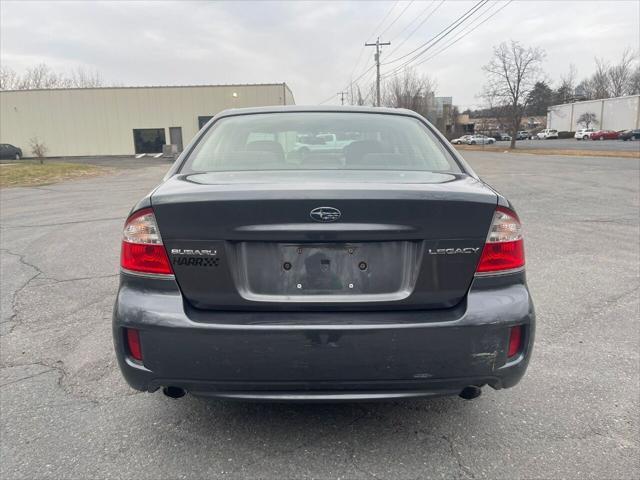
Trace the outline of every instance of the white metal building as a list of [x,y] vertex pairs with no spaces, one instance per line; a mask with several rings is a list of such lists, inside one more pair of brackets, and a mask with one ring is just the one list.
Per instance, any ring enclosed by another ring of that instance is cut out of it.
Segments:
[[547,115],[547,128],[563,131],[575,131],[583,126],[578,124],[579,117],[585,113],[595,113],[596,121],[594,128],[611,130],[640,129],[640,95],[621,97],[597,100],[577,102],[549,107]]
[[163,151],[163,144],[174,144],[179,152],[212,116],[225,109],[231,108],[295,104],[293,95],[286,83],[274,84],[221,85],[160,87],[133,87],[4,91],[0,92],[0,143],[8,143],[21,148],[27,157],[30,153],[30,139],[36,138],[48,148],[48,156],[130,155],[137,153],[158,153]]

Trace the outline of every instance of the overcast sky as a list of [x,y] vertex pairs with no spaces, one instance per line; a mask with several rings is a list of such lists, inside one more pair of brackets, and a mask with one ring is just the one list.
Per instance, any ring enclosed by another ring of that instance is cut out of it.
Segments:
[[[292,88],[297,104],[316,104],[334,95],[373,63],[373,48],[364,49],[363,44],[381,33],[381,41],[391,41],[392,45],[383,49],[382,62],[402,56],[437,34],[478,2],[435,0],[431,1],[279,2],[124,2],[1,1],[0,6],[0,60],[3,66],[19,71],[43,61],[62,73],[79,66],[100,72],[106,81],[129,85],[166,85],[285,82]],[[618,59],[625,47],[640,49],[640,2],[636,0],[618,2],[560,1],[516,1],[509,3],[492,0],[465,23],[420,58],[425,59],[475,26],[475,30],[415,69],[436,78],[438,95],[453,96],[454,103],[464,107],[479,104],[478,94],[485,79],[481,67],[489,60],[492,46],[504,40],[515,39],[526,45],[543,47],[547,54],[544,66],[548,79],[555,84],[574,62],[580,78],[592,72],[595,56],[611,61]],[[381,68],[384,73],[403,62],[399,61]],[[340,103],[337,95],[327,103]]]

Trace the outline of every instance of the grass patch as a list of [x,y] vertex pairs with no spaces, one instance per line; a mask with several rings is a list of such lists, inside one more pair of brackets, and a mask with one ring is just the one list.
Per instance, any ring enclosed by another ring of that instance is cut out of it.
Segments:
[[38,162],[28,162],[20,161],[20,163],[0,164],[0,187],[11,187],[44,185],[59,182],[65,180],[98,175],[104,173],[107,169],[98,166],[82,164],[55,162],[45,162],[43,165]]
[[589,150],[559,149],[518,148],[510,150],[508,146],[500,147],[501,146],[464,145],[455,145],[455,148],[461,150],[488,151],[494,152],[523,154],[546,155],[584,156],[601,157],[616,157],[640,159],[640,151],[619,151],[611,150],[607,151]]

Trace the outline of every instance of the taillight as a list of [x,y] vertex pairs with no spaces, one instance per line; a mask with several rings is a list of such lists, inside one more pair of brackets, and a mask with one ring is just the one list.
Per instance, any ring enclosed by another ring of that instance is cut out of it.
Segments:
[[173,273],[166,251],[163,244],[153,211],[150,207],[136,212],[128,218],[124,228],[121,255],[121,267],[125,270],[157,275],[169,275]]
[[477,268],[476,273],[498,273],[523,267],[525,263],[524,249],[521,224],[516,214],[512,210],[502,207],[497,207],[493,217],[492,223]]
[[125,330],[127,346],[129,355],[134,359],[141,362],[143,360],[140,342],[139,335],[139,331],[134,329],[126,328]]
[[516,327],[511,327],[510,332],[509,344],[508,348],[508,352],[507,357],[513,357],[521,351],[522,340],[523,338],[522,332],[523,328],[522,326],[514,326]]

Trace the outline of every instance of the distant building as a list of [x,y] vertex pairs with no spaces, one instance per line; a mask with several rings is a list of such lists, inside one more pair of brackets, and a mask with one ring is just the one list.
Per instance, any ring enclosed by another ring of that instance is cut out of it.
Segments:
[[174,145],[173,150],[181,151],[208,120],[217,113],[228,108],[295,104],[293,95],[286,83],[274,84],[98,88],[0,91],[0,143],[8,143],[19,147],[28,155],[30,139],[36,138],[47,147],[49,156],[131,155],[138,153],[161,153],[165,145]]
[[586,113],[593,113],[595,117],[594,128],[599,129],[615,130],[636,129],[640,128],[640,95],[627,96],[612,98],[577,102],[549,107],[547,115],[547,128],[555,129],[559,131],[575,131],[584,126],[579,123],[580,116]]
[[435,97],[434,99],[436,116],[435,114],[435,123],[437,128],[445,134],[454,132],[455,126],[455,120],[452,115],[453,105],[452,97]]
[[[480,133],[491,136],[501,133],[510,133],[512,128],[509,119],[492,116],[483,115],[471,118],[468,114],[458,115],[457,123],[464,126],[465,133]],[[533,130],[546,127],[546,117],[542,116],[526,116],[521,119],[520,129],[525,130]]]

